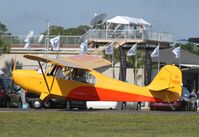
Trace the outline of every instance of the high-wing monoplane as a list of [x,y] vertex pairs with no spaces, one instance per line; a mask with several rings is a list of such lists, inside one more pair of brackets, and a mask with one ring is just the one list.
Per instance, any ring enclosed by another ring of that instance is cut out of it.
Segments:
[[[28,91],[39,95],[39,98],[34,100],[36,102],[42,104],[41,102],[47,100],[52,97],[59,97],[64,98],[68,100],[74,100],[97,101],[113,101],[124,102],[122,101],[135,102],[139,101],[142,102],[172,102],[177,100],[181,96],[182,86],[182,76],[181,72],[179,68],[173,65],[168,65],[164,66],[150,84],[144,87],[131,84],[114,79],[106,76],[96,71],[93,66],[100,66],[100,61],[103,65],[104,61],[100,60],[96,60],[93,64],[89,64],[89,61],[82,62],[81,60],[82,56],[65,59],[54,59],[46,57],[41,57],[33,55],[24,55],[25,58],[32,60],[38,61],[40,68],[37,70],[13,70],[12,74],[14,82],[19,85],[24,89]],[[47,69],[43,69],[41,61],[50,64],[50,66],[48,65]],[[37,108],[41,108],[40,104]],[[88,58],[90,56],[86,55]],[[107,62],[104,64],[108,64]]]

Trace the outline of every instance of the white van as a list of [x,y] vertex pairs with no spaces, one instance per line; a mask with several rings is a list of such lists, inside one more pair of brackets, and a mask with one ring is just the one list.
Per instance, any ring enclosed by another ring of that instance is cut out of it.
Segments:
[[137,110],[137,111],[141,110],[141,103],[135,102],[123,102],[107,101],[87,101],[86,103],[87,109],[110,109],[125,110]]
[[86,104],[87,105],[87,109],[121,109],[122,105],[122,102],[108,101],[87,101]]

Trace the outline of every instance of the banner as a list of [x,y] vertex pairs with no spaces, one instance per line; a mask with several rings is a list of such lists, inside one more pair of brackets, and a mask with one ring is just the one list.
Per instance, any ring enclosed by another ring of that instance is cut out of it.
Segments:
[[180,58],[180,47],[178,47],[174,49],[171,51],[175,54],[175,58]]
[[137,43],[135,43],[127,53],[127,56],[135,56],[137,52]]
[[30,48],[31,38],[33,37],[34,31],[30,31],[30,32],[27,36],[25,40],[24,39],[25,44],[24,48]]
[[42,43],[41,42],[43,39],[44,35],[42,34],[41,34],[38,39],[38,43]]
[[50,42],[53,48],[53,50],[59,50],[60,42],[60,36],[56,36],[58,37],[52,38],[51,37]]
[[154,50],[151,55],[151,57],[159,57],[159,44]]
[[88,45],[88,40],[85,40],[85,41],[81,43],[80,48],[80,55],[83,55],[87,53]]

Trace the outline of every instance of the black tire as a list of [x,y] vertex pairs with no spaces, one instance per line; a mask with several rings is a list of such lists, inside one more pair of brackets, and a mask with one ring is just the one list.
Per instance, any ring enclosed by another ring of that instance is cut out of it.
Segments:
[[184,108],[184,111],[189,111],[189,108],[187,103]]
[[7,98],[5,103],[6,107],[6,108],[10,108],[10,100],[8,99]]
[[77,109],[79,109],[86,110],[87,108],[87,106],[86,101],[83,101],[83,105],[81,106],[79,106],[81,107]]
[[44,100],[43,105],[45,108],[49,108],[52,107],[52,102],[49,98],[48,100]]
[[151,107],[150,106],[150,111],[154,111],[155,109]]
[[141,109],[141,102],[138,102],[137,105],[136,111],[140,111]]
[[122,102],[121,110],[126,110],[126,102]]
[[42,108],[43,102],[39,99],[37,98],[33,100],[32,103],[32,107],[36,109],[38,109]]
[[70,110],[71,109],[70,105],[70,101],[65,101],[66,110]]
[[193,110],[195,112],[197,112],[197,103],[195,103]]

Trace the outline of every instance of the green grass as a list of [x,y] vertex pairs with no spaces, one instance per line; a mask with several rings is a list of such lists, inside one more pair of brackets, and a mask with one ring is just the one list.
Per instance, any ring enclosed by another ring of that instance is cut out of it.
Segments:
[[0,137],[159,137],[195,137],[199,136],[199,117],[198,113],[185,115],[184,114],[168,113],[164,114],[152,113],[146,114],[148,113],[125,114],[117,113],[119,114],[111,113],[94,113],[90,112],[86,113],[72,112],[68,113],[62,112],[0,112]]

